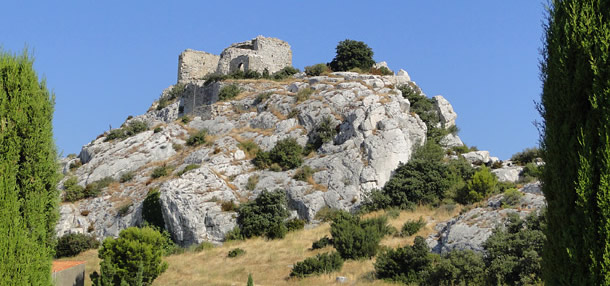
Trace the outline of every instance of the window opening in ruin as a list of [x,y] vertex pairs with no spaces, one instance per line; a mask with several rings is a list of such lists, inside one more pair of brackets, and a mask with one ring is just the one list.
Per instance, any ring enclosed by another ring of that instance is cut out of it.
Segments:
[[244,71],[244,67],[243,63],[239,63],[238,68],[239,70]]

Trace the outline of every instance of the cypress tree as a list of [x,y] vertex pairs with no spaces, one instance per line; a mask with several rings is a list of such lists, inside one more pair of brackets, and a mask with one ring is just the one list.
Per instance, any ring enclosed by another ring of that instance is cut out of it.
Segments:
[[56,189],[57,177],[56,154],[52,133],[53,98],[47,89],[44,81],[39,80],[33,68],[33,63],[25,51],[20,57],[0,50],[0,285],[51,285],[51,262],[54,252],[54,229],[57,218],[58,193]]
[[547,227],[546,234],[548,239],[543,252],[543,266],[546,285],[610,285],[610,0],[555,0],[550,8],[546,27],[546,39],[541,66],[541,75],[543,86],[540,110],[543,119],[541,145],[546,164],[543,171],[543,189],[548,205]]

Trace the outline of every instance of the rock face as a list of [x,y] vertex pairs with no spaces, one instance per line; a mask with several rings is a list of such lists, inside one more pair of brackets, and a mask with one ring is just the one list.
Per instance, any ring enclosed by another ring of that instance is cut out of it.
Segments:
[[450,103],[441,95],[438,95],[433,97],[440,119],[440,127],[444,128],[448,128],[455,125],[455,121],[457,117],[457,115],[454,111]]
[[201,79],[205,76],[213,73],[224,74],[229,74],[238,70],[245,71],[251,70],[261,73],[266,69],[270,75],[288,66],[292,66],[292,53],[290,45],[286,42],[276,38],[259,36],[249,41],[232,44],[219,55],[188,49],[181,53],[179,57],[178,76],[178,82],[183,83]]
[[440,253],[445,253],[454,250],[460,250],[469,249],[474,251],[483,252],[482,244],[490,237],[495,227],[505,225],[508,221],[508,213],[517,213],[522,219],[532,212],[537,211],[546,206],[544,197],[531,191],[537,185],[539,189],[539,184],[532,184],[528,188],[528,192],[524,192],[526,188],[519,189],[523,194],[517,206],[513,207],[502,208],[503,195],[498,195],[491,198],[487,201],[487,206],[473,209],[445,223],[441,223],[436,226],[437,233],[428,237],[427,242],[433,252]]

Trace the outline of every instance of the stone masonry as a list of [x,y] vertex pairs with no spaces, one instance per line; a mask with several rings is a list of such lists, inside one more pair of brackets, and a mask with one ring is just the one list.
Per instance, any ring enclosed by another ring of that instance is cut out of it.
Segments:
[[178,82],[186,82],[200,79],[207,75],[215,72],[221,74],[229,74],[235,71],[240,70],[244,71],[253,70],[261,73],[266,69],[271,75],[285,67],[292,65],[292,54],[290,45],[286,42],[275,38],[271,38],[260,36],[257,37],[249,41],[232,44],[222,52],[220,56],[200,51],[188,49],[181,53],[179,57],[178,78]]

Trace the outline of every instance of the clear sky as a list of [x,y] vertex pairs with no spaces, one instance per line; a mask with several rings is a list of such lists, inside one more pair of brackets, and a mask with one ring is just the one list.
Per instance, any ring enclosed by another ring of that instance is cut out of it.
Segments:
[[539,63],[542,40],[545,1],[533,0],[498,1],[480,0],[458,1],[283,1],[117,1],[113,0],[43,1],[20,0],[4,2],[0,19],[0,48],[19,54],[26,45],[35,58],[35,68],[46,80],[56,97],[54,132],[58,148],[64,155],[80,152],[81,147],[112,126],[117,127],[130,115],[143,114],[166,87],[176,82],[178,56],[184,49],[191,48],[217,54],[232,43],[248,40],[260,35],[281,38],[292,46],[294,66],[301,69],[305,66],[332,60],[338,42],[345,39],[365,41],[373,50],[375,61],[387,61],[392,70],[405,69],[428,96],[441,94],[450,101],[458,115],[457,123],[462,140],[503,159],[525,148],[537,145],[539,134],[532,122],[541,121],[534,104],[540,97]]

